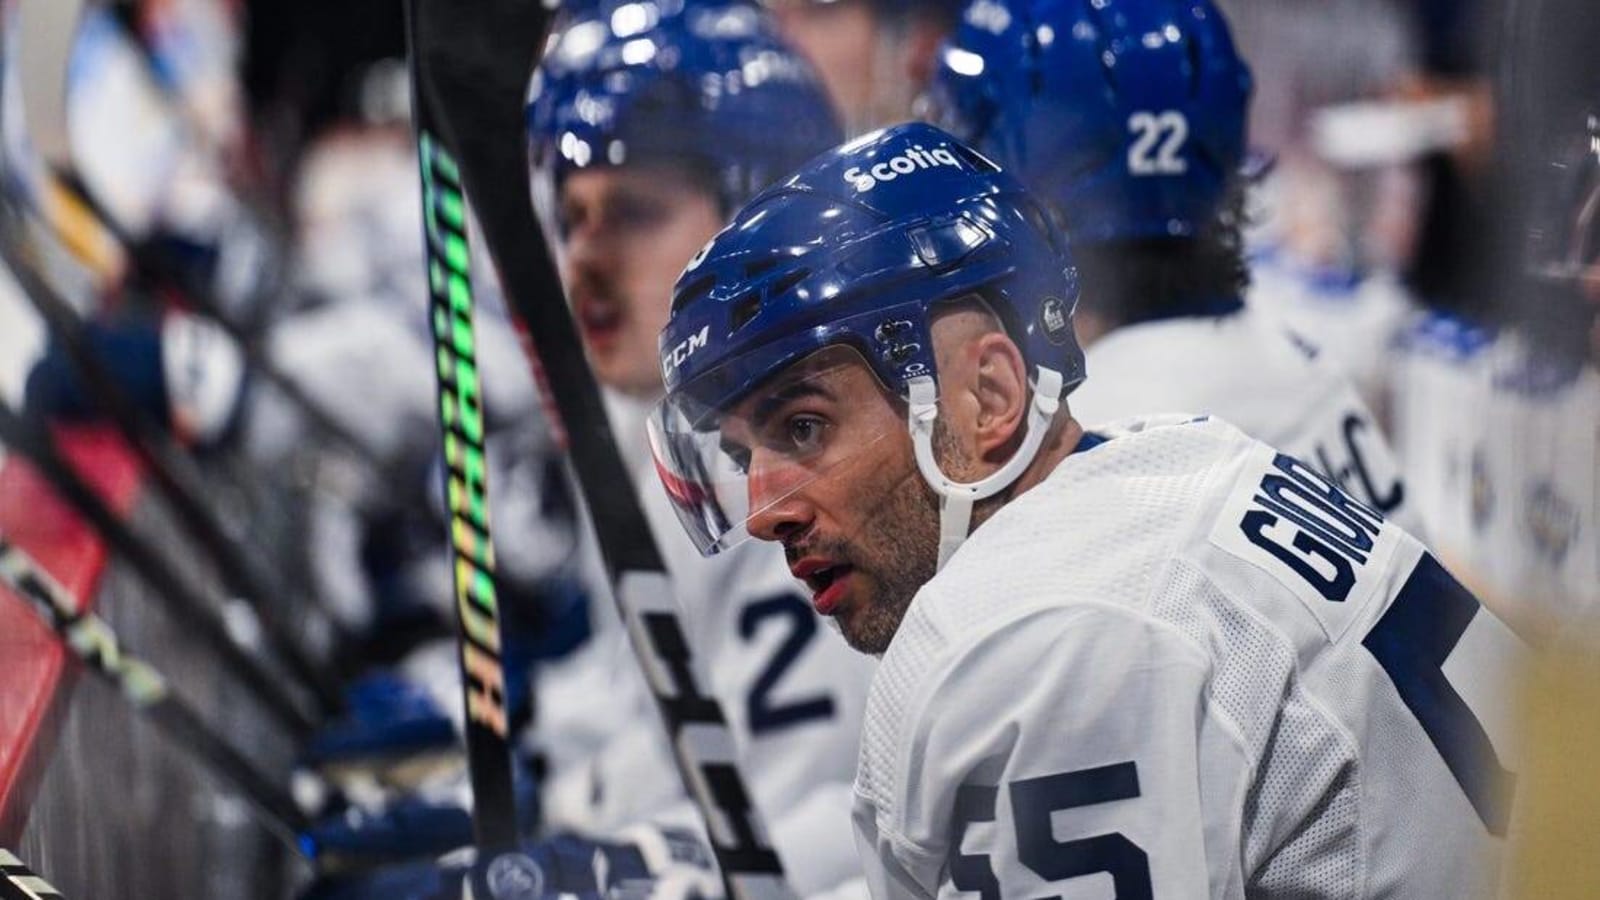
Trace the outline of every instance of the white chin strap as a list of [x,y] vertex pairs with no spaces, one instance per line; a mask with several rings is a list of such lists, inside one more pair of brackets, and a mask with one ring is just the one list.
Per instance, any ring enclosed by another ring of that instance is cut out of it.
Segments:
[[910,403],[908,421],[919,471],[928,484],[942,497],[938,565],[940,570],[968,536],[973,505],[978,501],[995,495],[1015,481],[1031,463],[1042,445],[1049,425],[1059,408],[1064,378],[1061,373],[1039,365],[1024,441],[1012,458],[991,475],[972,484],[951,481],[940,469],[933,450],[933,432],[938,413],[938,388],[932,376],[921,376],[908,381]]

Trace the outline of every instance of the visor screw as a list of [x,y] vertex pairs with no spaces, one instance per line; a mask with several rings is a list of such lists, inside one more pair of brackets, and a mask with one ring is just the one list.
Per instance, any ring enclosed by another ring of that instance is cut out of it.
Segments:
[[897,366],[903,364],[921,349],[921,345],[916,343],[901,343],[893,346],[884,352],[884,358],[892,364]]
[[911,330],[913,323],[903,320],[896,320],[882,323],[874,330],[874,337],[880,344],[889,344],[898,336]]

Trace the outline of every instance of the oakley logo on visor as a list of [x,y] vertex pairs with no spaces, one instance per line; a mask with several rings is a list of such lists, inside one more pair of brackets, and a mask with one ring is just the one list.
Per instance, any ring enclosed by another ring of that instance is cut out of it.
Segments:
[[697,351],[706,347],[709,341],[709,324],[698,332],[663,354],[662,361],[662,368],[663,376],[667,377],[691,357]]
[[892,181],[903,175],[909,175],[921,170],[945,166],[961,168],[961,164],[955,155],[946,147],[942,146],[930,151],[916,145],[891,158],[878,163],[865,170],[861,167],[852,167],[844,173],[844,178],[860,193],[872,190],[878,183]]

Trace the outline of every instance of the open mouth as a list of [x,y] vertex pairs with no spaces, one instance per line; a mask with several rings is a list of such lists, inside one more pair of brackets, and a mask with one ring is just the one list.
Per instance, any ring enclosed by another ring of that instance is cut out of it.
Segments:
[[804,576],[804,581],[813,593],[813,606],[819,614],[830,615],[843,597],[846,578],[854,569],[848,565],[837,565],[814,569]]
[[850,568],[842,564],[816,570],[806,576],[805,581],[814,592],[821,592],[830,586]]
[[623,316],[620,309],[610,304],[587,303],[583,305],[578,317],[579,321],[586,333],[598,335],[609,335],[620,329],[623,321]]

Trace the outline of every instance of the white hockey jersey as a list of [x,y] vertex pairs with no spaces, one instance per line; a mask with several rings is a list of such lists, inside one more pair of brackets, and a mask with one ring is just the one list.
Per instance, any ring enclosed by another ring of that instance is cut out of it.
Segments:
[[1392,343],[1418,314],[1405,288],[1393,276],[1381,274],[1360,277],[1334,272],[1320,272],[1295,265],[1284,253],[1267,252],[1252,258],[1248,306],[1271,318],[1314,347],[1327,362],[1349,378],[1366,406],[1386,422]]
[[1515,782],[1514,750],[1505,737],[1505,672],[1523,651],[1515,636],[1450,578],[1417,541],[1294,460],[1216,420],[1168,421],[1109,429],[1110,440],[1077,453],[987,521],[917,595],[873,682],[856,788],[856,828],[874,898],[1099,896],[1137,897],[1466,898],[1491,894]]
[[1423,525],[1407,502],[1407,488],[1382,430],[1347,378],[1271,320],[1246,307],[1233,314],[1215,317],[1180,317],[1139,323],[1116,328],[1086,349],[1089,378],[1067,399],[1073,416],[1088,427],[1129,416],[1184,413],[1219,416],[1255,438],[1298,457],[1335,480],[1340,486],[1413,533],[1424,534]]

